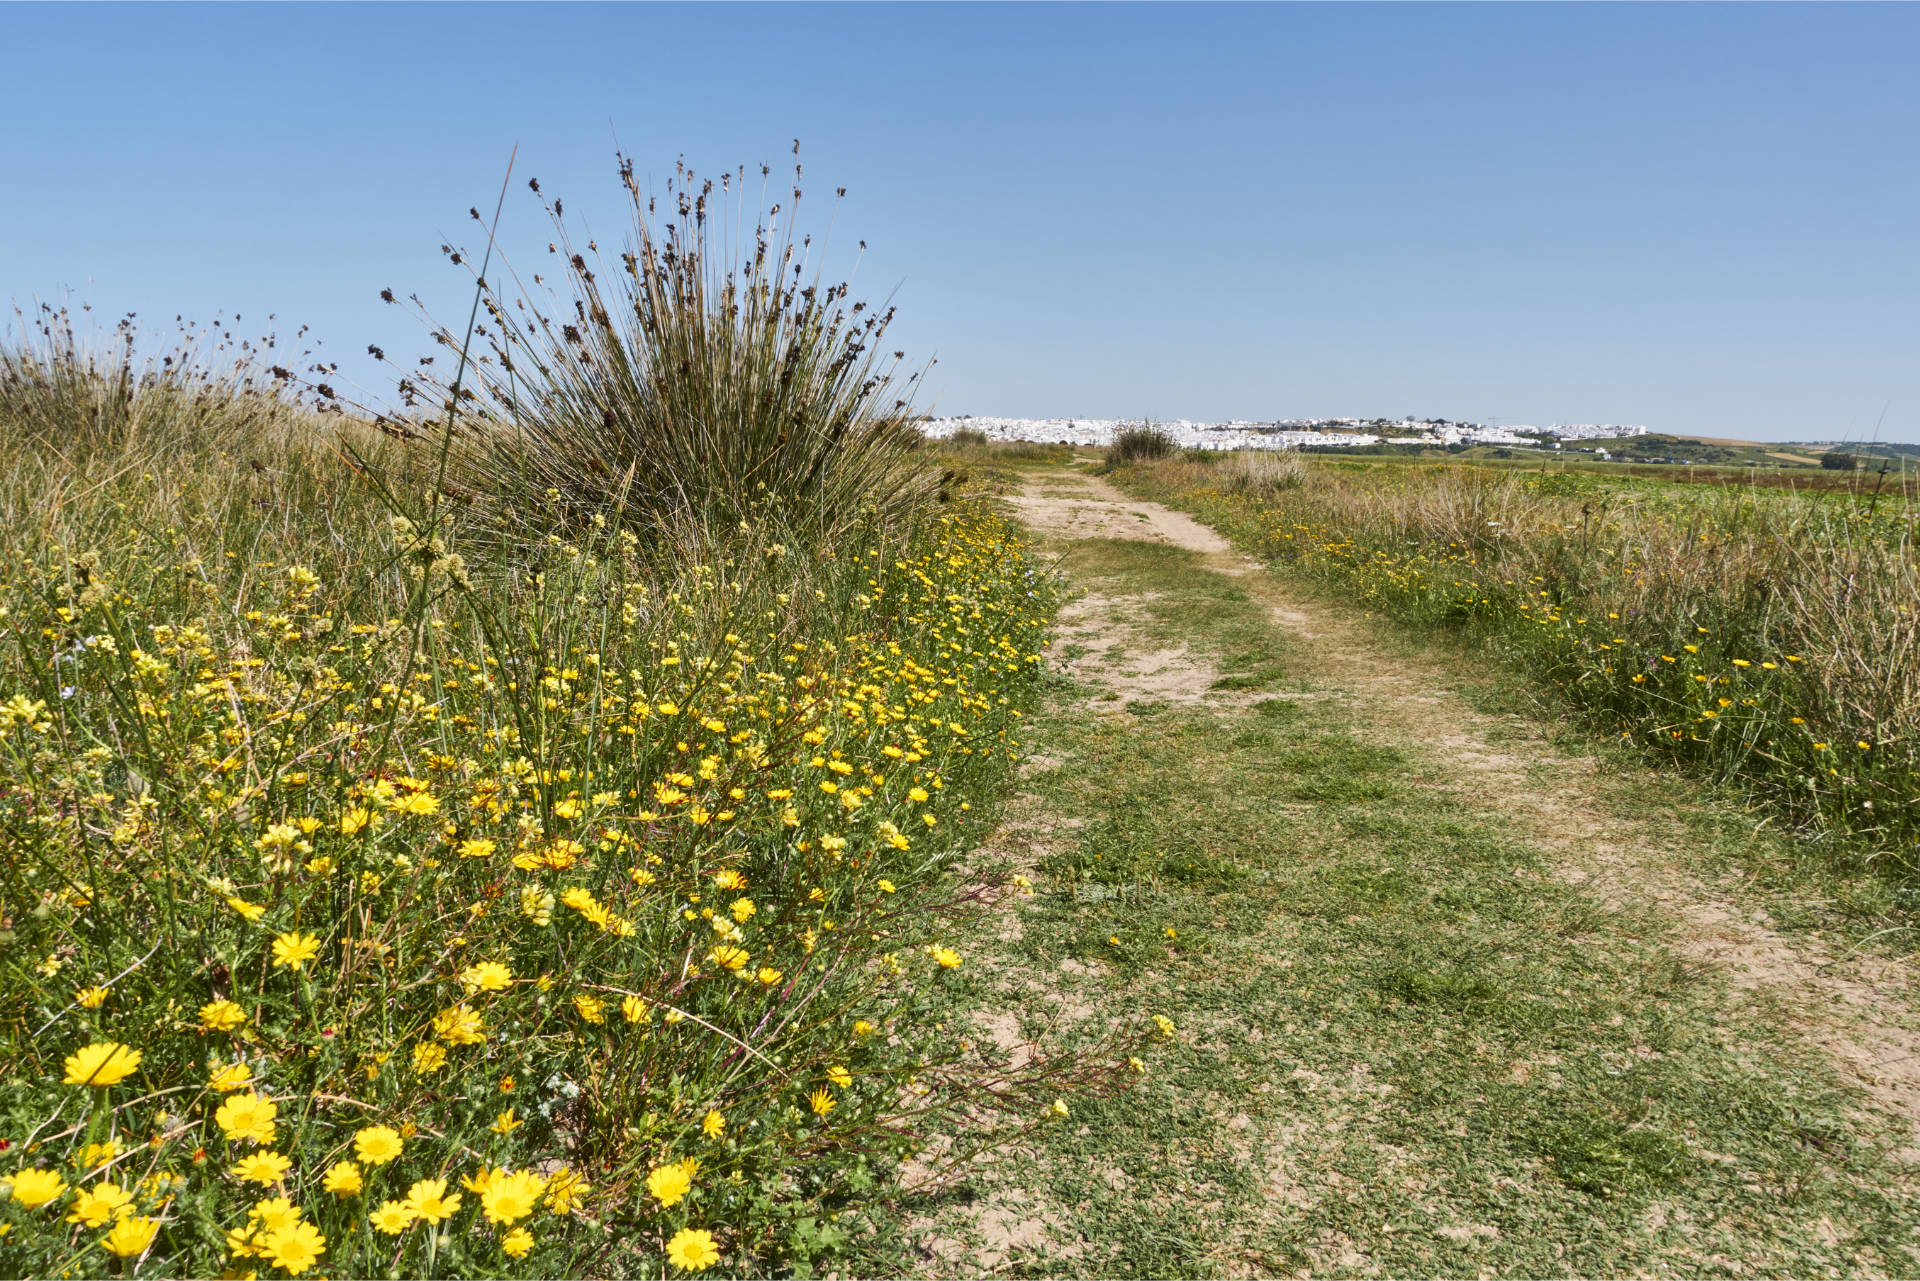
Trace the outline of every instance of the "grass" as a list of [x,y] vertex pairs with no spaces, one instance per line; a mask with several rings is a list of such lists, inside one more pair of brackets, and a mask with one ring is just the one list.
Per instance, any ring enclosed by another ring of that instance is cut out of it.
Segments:
[[1372,465],[1315,464],[1299,487],[1254,496],[1217,483],[1213,470],[1163,464],[1122,476],[1136,491],[1186,506],[1257,554],[1337,587],[1349,597],[1411,624],[1464,636],[1550,686],[1593,725],[1626,736],[1653,754],[1754,794],[1831,859],[1876,864],[1896,884],[1912,879],[1920,830],[1920,691],[1908,677],[1920,657],[1912,505],[1898,492],[1806,496],[1756,488],[1684,489],[1574,473],[1529,476],[1463,466]]
[[[1875,456],[1869,469],[1847,472],[1824,471],[1813,457],[1790,462],[1769,446],[1740,447],[1718,461],[1675,463],[1634,461],[1631,457],[1602,460],[1573,448],[1558,451],[1490,445],[1443,447],[1387,444],[1363,447],[1306,449],[1321,465],[1365,469],[1396,465],[1418,467],[1436,464],[1469,465],[1497,473],[1572,474],[1596,479],[1650,481],[1680,486],[1738,487],[1754,489],[1780,489],[1799,494],[1904,492],[1911,498],[1919,478],[1894,455]],[[1691,457],[1685,448],[1665,448],[1654,456]],[[1664,442],[1688,439],[1665,437]]]
[[[1173,1014],[1178,1042],[1131,1093],[1075,1105],[1072,1116],[985,1167],[969,1167],[899,1204],[909,1229],[889,1242],[891,1265],[911,1273],[1192,1276],[1324,1272],[1397,1275],[1699,1273],[1826,1275],[1907,1268],[1916,1215],[1911,1174],[1892,1154],[1904,1132],[1869,1116],[1777,1012],[1743,1000],[1668,948],[1657,916],[1611,906],[1563,879],[1539,834],[1487,807],[1447,757],[1345,696],[1313,654],[1278,631],[1260,594],[1170,547],[1099,540],[1066,547],[1068,571],[1115,628],[1152,647],[1177,634],[1201,661],[1226,669],[1257,651],[1272,694],[1119,710],[1091,686],[1055,679],[1036,731],[1050,756],[994,846],[1032,864],[1036,894],[999,933],[993,983],[978,995],[981,1023],[1012,1010],[1024,1037],[1063,1048],[1149,1011]],[[1779,852],[1748,825],[1726,840],[1759,863]]]
[[134,457],[161,466],[191,461],[204,454],[251,443],[312,434],[321,417],[289,402],[281,393],[291,372],[260,358],[278,345],[276,338],[234,340],[221,317],[209,329],[185,323],[177,326],[168,350],[154,359],[136,351],[136,329],[128,318],[103,339],[90,334],[67,309],[43,304],[32,314],[16,311],[17,341],[0,347],[0,436],[15,459],[28,455],[67,464]]
[[1231,455],[1229,461],[1212,473],[1215,479],[1228,493],[1247,498],[1264,498],[1299,485],[1304,477],[1305,467],[1296,451],[1241,451]]
[[1159,460],[1173,457],[1180,450],[1177,442],[1164,430],[1149,422],[1120,429],[1115,434],[1107,450],[1109,463],[1122,463]]
[[[976,1119],[965,1145],[1013,1142],[1057,1098],[1106,1093],[1135,1035],[1024,1069],[978,1059],[941,1033],[942,1009],[971,981],[964,918],[1002,886],[949,874],[995,810],[1023,741],[1052,594],[1017,531],[946,481],[870,387],[838,289],[754,299],[752,281],[685,258],[702,243],[697,213],[633,268],[642,311],[547,349],[516,336],[472,382],[410,382],[420,415],[355,420],[330,386],[297,404],[263,344],[140,365],[126,346],[96,360],[52,317],[0,361],[0,860],[0,1272],[9,1275],[643,1275],[797,1273],[832,1267],[870,1223],[874,1194],[944,1114]],[[437,399],[456,406],[451,442],[425,434]],[[490,382],[513,356],[522,382]]]

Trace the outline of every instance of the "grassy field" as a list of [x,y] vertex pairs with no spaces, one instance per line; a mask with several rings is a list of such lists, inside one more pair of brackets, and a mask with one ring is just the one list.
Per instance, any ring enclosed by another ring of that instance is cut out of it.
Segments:
[[[707,250],[703,181],[681,170],[664,224],[629,179],[637,252],[610,263],[575,251],[553,201],[562,308],[487,284],[492,253],[448,252],[475,283],[472,320],[426,329],[447,355],[400,374],[398,408],[357,408],[276,340],[189,329],[156,352],[126,325],[102,341],[43,308],[0,359],[0,1274],[28,1276],[1076,1274],[1845,1273],[1911,1271],[1916,1213],[1897,1083],[1920,1048],[1909,1006],[1863,977],[1829,991],[1780,929],[1811,932],[1837,912],[1752,888],[1760,870],[1820,847],[1855,914],[1903,921],[1916,835],[1913,505],[1903,488],[1800,493],[1390,460],[1184,459],[1148,430],[1126,440],[1119,481],[1206,517],[1098,497],[1072,449],[919,440],[878,315],[790,274],[809,245],[761,228],[744,263]],[[1486,712],[1417,628],[1486,645],[1618,738],[1602,763]],[[1603,778],[1650,754],[1743,788],[1787,835],[1661,780]],[[1289,596],[1223,540],[1309,575],[1334,605]],[[1715,939],[1773,978],[1733,982]],[[1370,611],[1417,627],[1365,630]]]
[[[1828,448],[1653,433],[1585,443],[1571,442],[1558,450],[1546,443],[1521,446],[1482,444],[1446,447],[1386,442],[1372,446],[1311,451],[1315,458],[1329,465],[1398,463],[1406,465],[1469,464],[1493,470],[1541,474],[1578,473],[1617,479],[1657,480],[1673,484],[1785,489],[1797,492],[1842,492],[1900,496],[1908,503],[1920,494],[1920,470],[1913,467],[1916,446],[1851,444],[1839,448],[1853,457],[1852,469],[1828,469],[1821,464]],[[1605,460],[1590,450],[1607,449]]]
[[[124,330],[97,347],[49,310],[0,356],[0,913],[0,1275],[807,1275],[872,1230],[872,1193],[955,1112],[984,1119],[961,1142],[992,1144],[1049,1121],[1055,1101],[1109,1090],[1153,1032],[1144,1016],[1093,1053],[1010,1070],[942,1036],[942,1011],[971,972],[966,913],[1004,887],[947,873],[980,839],[1024,747],[1052,594],[1015,527],[949,488],[903,423],[891,376],[859,355],[884,329],[830,289],[788,293],[704,253],[693,213],[660,232],[633,193],[644,261],[602,273],[597,325],[446,330],[442,381],[410,376],[412,412],[367,419],[275,364],[276,345],[189,334],[162,354]],[[480,373],[466,359],[469,337],[495,346]],[[511,303],[480,287],[476,317]]]
[[1920,506],[1899,489],[1795,492],[1749,486],[1677,486],[1582,472],[1530,472],[1474,466],[1315,460],[1288,485],[1241,493],[1205,463],[1165,463],[1120,474],[1133,491],[1188,507],[1262,557],[1330,583],[1369,609],[1465,638],[1551,686],[1593,725],[1631,740],[1646,751],[1746,791],[1813,846],[1834,858],[1881,866],[1892,894],[1903,895],[1914,876],[1920,828],[1920,706],[1911,677],[1920,656],[1915,528]]
[[[1529,723],[1475,709],[1473,680],[1416,639],[1308,600],[1220,555],[1165,544],[1126,509],[1089,531],[1063,468],[1025,461],[1008,477],[1070,510],[1046,541],[1079,596],[1063,613],[1024,791],[981,859],[1031,876],[1036,894],[1004,909],[966,982],[982,1042],[1069,1049],[1153,1010],[1173,1014],[1170,1058],[1147,1063],[1137,1090],[1073,1105],[1071,1116],[986,1163],[941,1170],[900,1200],[889,1266],[933,1275],[1839,1275],[1911,1271],[1917,1212],[1905,1124],[1870,1107],[1804,1034],[1806,1012],[1789,993],[1739,988],[1639,886],[1788,859],[1788,843],[1615,755],[1592,761],[1578,731],[1547,745]],[[1608,882],[1573,878],[1568,866],[1595,837],[1648,861]]]

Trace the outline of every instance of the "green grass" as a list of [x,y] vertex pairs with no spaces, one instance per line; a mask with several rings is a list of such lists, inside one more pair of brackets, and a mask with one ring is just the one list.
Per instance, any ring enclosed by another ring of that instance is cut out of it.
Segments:
[[1872,866],[1895,887],[1910,887],[1920,824],[1920,763],[1911,732],[1920,719],[1912,596],[1920,575],[1914,544],[1915,503],[1902,491],[1808,494],[1730,486],[1680,488],[1579,472],[1501,473],[1477,467],[1347,461],[1312,465],[1301,485],[1252,498],[1220,488],[1207,469],[1168,464],[1116,473],[1125,488],[1188,509],[1255,556],[1432,635],[1464,638],[1515,675],[1548,690],[1591,729],[1627,736],[1645,752],[1716,783],[1735,785],[1807,840],[1808,856],[1847,867]]
[[[1153,644],[1174,633],[1223,668],[1250,653],[1294,696],[1119,710],[1088,686],[1056,678],[1034,736],[1060,764],[1028,779],[1009,845],[1038,851],[1037,886],[978,1009],[1016,1015],[1027,1034],[1062,1049],[1093,1042],[1111,1022],[1167,1012],[1181,1029],[1133,1093],[1076,1104],[1072,1116],[944,1188],[899,1202],[910,1229],[875,1242],[876,1258],[901,1271],[967,1274],[990,1263],[1017,1275],[1239,1275],[1298,1271],[1400,1275],[1693,1273],[1827,1275],[1909,1270],[1919,1217],[1911,1173],[1888,1155],[1899,1136],[1867,1113],[1784,1022],[1670,951],[1656,914],[1612,908],[1556,876],[1555,854],[1513,821],[1484,811],[1445,760],[1341,698],[1307,651],[1273,627],[1262,599],[1177,550],[1138,542],[1077,544],[1067,562],[1075,584],[1122,602]],[[1723,853],[1765,864],[1779,850],[1752,832]],[[1010,1221],[1039,1225],[1005,1243]]]

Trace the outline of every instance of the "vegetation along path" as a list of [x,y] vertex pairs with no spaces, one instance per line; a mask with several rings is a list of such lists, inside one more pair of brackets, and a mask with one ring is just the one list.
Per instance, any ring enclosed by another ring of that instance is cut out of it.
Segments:
[[1023,788],[984,856],[1032,879],[1037,893],[1002,905],[975,951],[973,1021],[1013,1056],[1083,1045],[1158,1012],[1178,1029],[1133,1091],[1089,1100],[1020,1145],[909,1184],[899,1249],[913,1272],[1072,1275],[1912,1274],[1920,1269],[1920,1058],[1910,974],[1904,964],[1826,941],[1738,876],[1772,841],[1732,814],[1468,696],[1474,673],[1244,560],[1213,531],[1071,467],[1017,464],[1021,490],[1010,500],[1076,591],[1051,642],[1053,684]]

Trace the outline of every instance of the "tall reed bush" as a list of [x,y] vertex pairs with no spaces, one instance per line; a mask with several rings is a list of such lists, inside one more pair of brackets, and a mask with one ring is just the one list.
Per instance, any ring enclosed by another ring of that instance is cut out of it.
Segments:
[[1246,498],[1264,498],[1301,484],[1306,469],[1297,451],[1248,450],[1235,452],[1225,464],[1218,469],[1217,480],[1229,493]]
[[[135,318],[125,317],[102,339],[67,309],[41,303],[31,312],[16,309],[13,340],[0,343],[0,442],[15,458],[29,454],[81,463],[102,455],[122,463],[132,457],[156,464],[243,448],[264,438],[311,430],[314,413],[284,394],[294,372],[268,363],[280,341],[274,336],[235,339],[232,330],[239,318],[217,318],[209,329],[180,323],[168,350],[153,358],[138,353]],[[292,361],[312,358],[311,348]]]
[[1178,444],[1165,430],[1150,422],[1118,429],[1107,451],[1107,459],[1110,464],[1120,464],[1160,460],[1172,457],[1178,450]]
[[[691,520],[709,528],[729,527],[771,494],[778,516],[796,538],[829,542],[865,521],[908,517],[933,491],[899,371],[904,353],[883,350],[893,311],[849,300],[849,284],[826,282],[813,256],[821,251],[796,227],[803,192],[798,164],[786,200],[741,213],[745,170],[723,174],[717,182],[678,167],[664,190],[664,212],[623,157],[619,169],[631,219],[629,242],[617,252],[575,247],[562,201],[543,204],[554,228],[548,270],[528,279],[510,266],[494,275],[516,289],[478,278],[479,265],[450,249],[452,260],[474,272],[488,321],[477,331],[486,358],[451,366],[445,377],[433,365],[404,375],[402,398],[431,417],[444,417],[456,400],[451,368],[464,368],[456,412],[458,480],[510,524],[526,512],[557,513],[572,522],[607,512],[643,526]],[[443,326],[432,331],[437,342],[458,351],[466,337]]]

